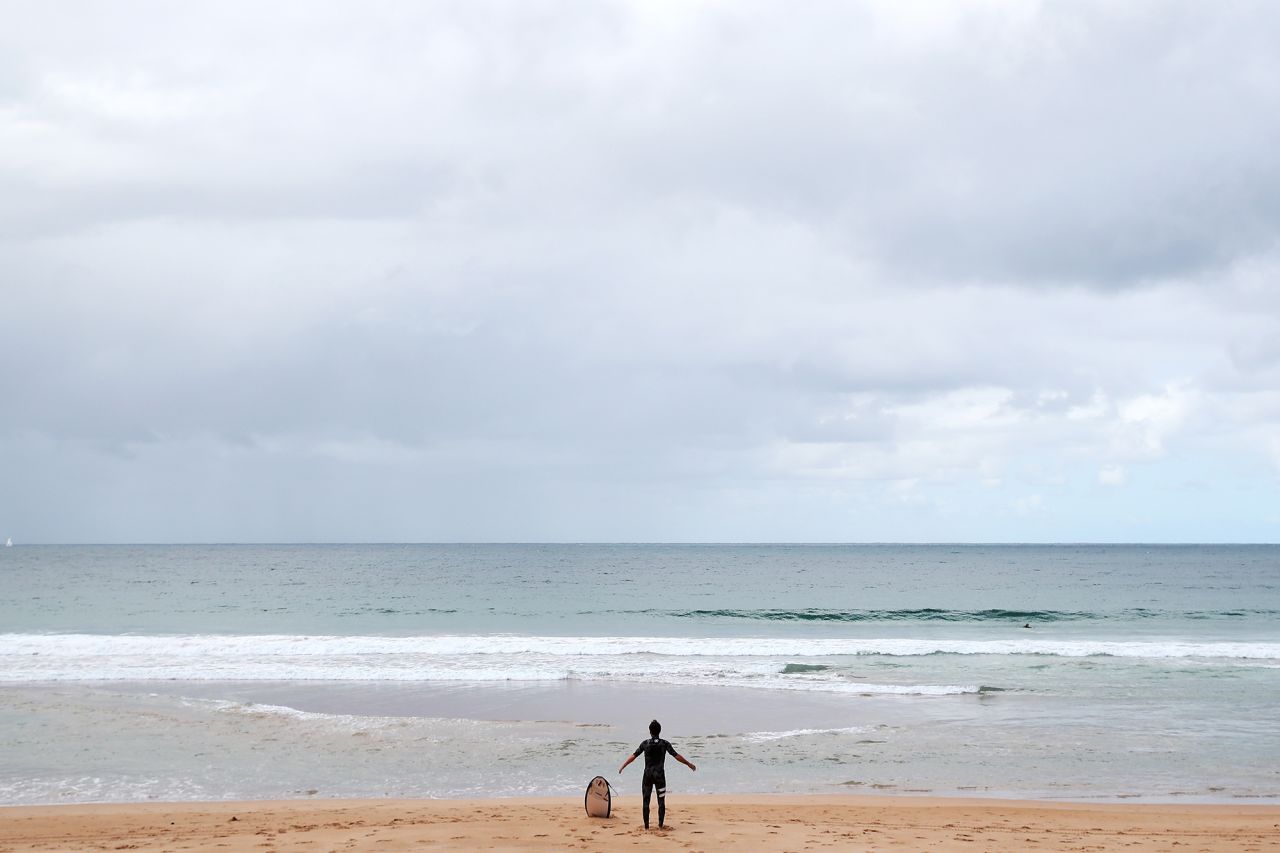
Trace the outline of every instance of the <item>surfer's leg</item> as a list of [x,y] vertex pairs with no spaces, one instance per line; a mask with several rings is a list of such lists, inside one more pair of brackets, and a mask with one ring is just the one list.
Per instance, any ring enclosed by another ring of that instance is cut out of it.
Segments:
[[[653,783],[646,773],[642,783],[642,793],[643,797],[642,814],[645,829],[649,829],[650,811],[650,801],[653,788]],[[660,795],[659,799],[660,817],[661,823],[662,805],[662,799]]]
[[655,780],[658,805],[658,825],[660,829],[664,826],[665,814],[665,795],[666,791],[665,780],[665,776],[660,776]]

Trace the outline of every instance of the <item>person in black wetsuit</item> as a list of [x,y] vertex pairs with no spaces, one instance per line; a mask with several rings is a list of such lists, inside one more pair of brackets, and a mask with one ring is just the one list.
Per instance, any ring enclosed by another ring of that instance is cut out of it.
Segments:
[[658,828],[664,828],[666,783],[665,778],[665,757],[669,753],[679,762],[696,772],[696,766],[677,753],[673,746],[667,741],[659,737],[661,725],[656,719],[648,725],[651,737],[643,742],[639,746],[624,762],[618,770],[620,775],[642,752],[645,756],[645,767],[642,782],[643,805],[642,813],[645,830],[649,828],[651,794],[656,789],[658,804]]

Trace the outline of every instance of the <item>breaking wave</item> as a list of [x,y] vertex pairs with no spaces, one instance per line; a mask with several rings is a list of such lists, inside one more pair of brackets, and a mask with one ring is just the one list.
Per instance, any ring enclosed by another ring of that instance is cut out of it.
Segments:
[[1233,619],[1280,616],[1280,611],[1251,609],[1176,611],[1138,608],[1113,611],[1028,610],[1006,609],[956,610],[936,608],[850,610],[815,608],[796,609],[713,609],[658,611],[651,610],[630,612],[692,619],[782,622],[823,622],[846,623],[883,622],[947,622],[952,623],[1027,622],[1044,623],[1097,620],[1190,619],[1195,620]]
[[0,681],[229,680],[514,681],[552,680],[635,681],[659,678],[667,682],[867,693],[884,692],[936,693],[979,692],[978,686],[904,684],[868,685],[851,677],[849,665],[862,656],[899,657],[954,655],[1092,657],[1227,660],[1265,666],[1280,662],[1280,642],[1101,641],[1022,638],[1008,640],[805,638],[574,637],[493,635],[416,636],[170,635],[0,634]]

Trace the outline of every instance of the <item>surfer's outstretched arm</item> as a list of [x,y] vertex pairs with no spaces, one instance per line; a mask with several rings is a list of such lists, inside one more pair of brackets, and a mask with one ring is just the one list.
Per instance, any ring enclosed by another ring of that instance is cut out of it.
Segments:
[[636,756],[635,754],[630,754],[624,762],[620,767],[618,771],[619,774],[624,771],[629,764],[633,762]]
[[677,761],[687,766],[692,771],[696,771],[696,765],[695,765],[684,758],[684,757],[677,753],[675,753],[674,756]]

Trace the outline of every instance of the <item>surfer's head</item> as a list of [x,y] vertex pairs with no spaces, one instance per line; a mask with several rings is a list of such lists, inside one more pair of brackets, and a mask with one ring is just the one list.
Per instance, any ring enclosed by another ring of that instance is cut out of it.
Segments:
[[659,737],[661,730],[661,724],[655,719],[650,722],[649,727],[649,731],[652,737]]

